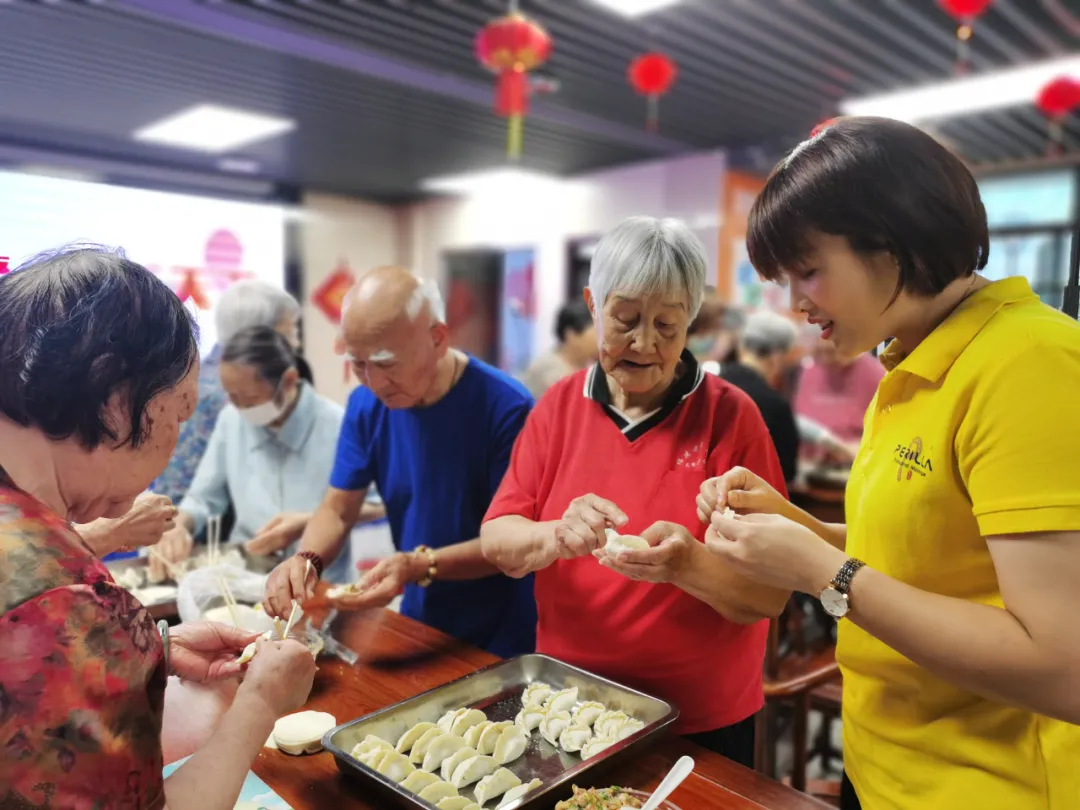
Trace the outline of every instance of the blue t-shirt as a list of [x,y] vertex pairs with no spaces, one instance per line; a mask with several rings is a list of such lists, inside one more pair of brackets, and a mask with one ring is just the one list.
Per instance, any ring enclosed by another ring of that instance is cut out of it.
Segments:
[[[478,538],[482,520],[508,466],[512,448],[534,402],[527,389],[511,377],[471,356],[459,382],[440,400],[427,408],[387,409],[368,388],[358,387],[350,394],[330,483],[335,489],[358,491],[375,482],[385,505],[396,547],[407,552],[421,545],[439,548]],[[505,658],[534,651],[537,619],[532,576],[518,579],[497,575],[476,580],[456,581],[435,580],[427,589],[410,583],[405,590],[401,613]]]

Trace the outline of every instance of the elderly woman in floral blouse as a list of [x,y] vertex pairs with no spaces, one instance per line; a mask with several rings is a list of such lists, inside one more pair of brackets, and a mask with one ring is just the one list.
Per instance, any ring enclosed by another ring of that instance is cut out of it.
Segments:
[[162,777],[162,715],[167,674],[201,682],[238,675],[236,656],[256,636],[209,622],[177,627],[163,640],[145,608],[113,582],[107,570],[70,525],[123,515],[169,461],[180,427],[194,411],[199,363],[193,324],[177,296],[144,268],[110,252],[83,248],[43,257],[0,279],[0,585],[0,807],[106,807],[216,810],[233,806],[247,772],[278,716],[301,706],[310,688],[315,664],[298,642],[259,642],[260,648],[232,704],[203,748],[164,783]]

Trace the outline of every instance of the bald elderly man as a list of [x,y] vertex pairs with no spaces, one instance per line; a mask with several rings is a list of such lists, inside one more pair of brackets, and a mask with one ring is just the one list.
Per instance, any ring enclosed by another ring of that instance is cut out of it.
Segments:
[[311,598],[318,573],[338,555],[360,513],[368,487],[375,483],[384,502],[398,552],[364,575],[355,591],[333,601],[341,610],[384,606],[404,589],[402,613],[505,658],[535,650],[536,616],[532,577],[513,580],[484,559],[478,537],[481,521],[507,469],[514,442],[534,402],[527,390],[510,376],[450,346],[443,303],[435,283],[419,280],[400,268],[387,267],[367,273],[347,295],[338,350],[348,355],[361,385],[350,395],[328,492],[304,532],[297,555],[278,566],[268,580],[264,606],[272,615],[288,616],[292,598]]

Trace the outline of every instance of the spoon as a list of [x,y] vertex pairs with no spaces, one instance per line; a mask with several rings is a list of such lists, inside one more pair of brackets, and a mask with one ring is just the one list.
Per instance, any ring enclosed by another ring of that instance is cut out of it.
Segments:
[[[690,774],[693,770],[695,763],[691,756],[683,756],[675,764],[645,804],[642,810],[656,810],[660,805]],[[630,808],[624,807],[620,810],[633,810]]]

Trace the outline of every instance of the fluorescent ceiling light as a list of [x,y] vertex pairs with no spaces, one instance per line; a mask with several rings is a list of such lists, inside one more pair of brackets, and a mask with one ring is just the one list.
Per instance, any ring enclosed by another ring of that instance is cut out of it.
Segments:
[[1080,57],[1073,56],[921,86],[912,89],[842,101],[839,107],[844,115],[863,115],[882,116],[913,123],[966,115],[988,110],[1033,103],[1040,89],[1049,82],[1062,76],[1070,76],[1080,79]]
[[295,129],[295,121],[209,104],[195,106],[137,130],[133,135],[136,140],[213,153],[227,152]]
[[438,177],[425,180],[421,183],[423,189],[435,192],[466,195],[493,194],[519,194],[524,191],[530,192],[545,188],[558,188],[566,182],[555,176],[513,168],[502,168],[452,176]]
[[674,4],[680,0],[595,0],[593,1],[625,16],[634,17],[651,13]]

